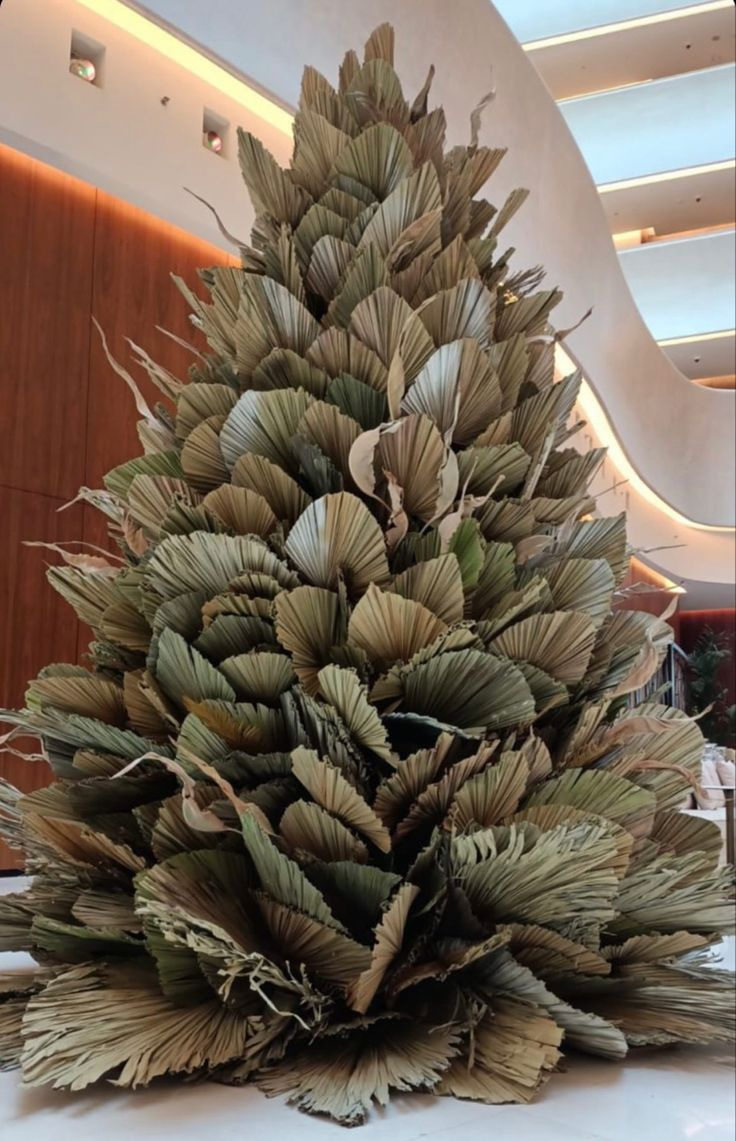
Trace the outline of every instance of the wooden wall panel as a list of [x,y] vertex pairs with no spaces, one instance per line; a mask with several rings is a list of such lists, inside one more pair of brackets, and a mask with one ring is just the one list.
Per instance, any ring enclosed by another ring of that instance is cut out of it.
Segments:
[[5,427],[0,455],[0,485],[72,498],[84,475],[87,389],[95,205],[96,189],[0,146],[0,179],[3,185],[0,206],[0,246],[3,262],[0,284],[0,399]]
[[[0,284],[0,406],[5,430],[0,458],[0,512],[3,559],[0,568],[0,606],[4,620],[0,634],[0,705],[20,706],[27,682],[47,662],[83,660],[91,634],[44,580],[45,564],[57,556],[21,546],[23,539],[85,540],[110,548],[104,516],[81,504],[57,515],[57,508],[74,497],[82,484],[98,488],[107,469],[142,452],[135,427],[138,416],[130,391],[107,363],[91,316],[98,318],[116,358],[130,365],[126,335],[182,379],[194,357],[156,330],[157,324],[205,348],[188,321],[188,307],[169,278],[174,271],[204,296],[195,274],[198,267],[233,261],[220,250],[72,178],[5,147],[0,147],[0,248],[4,252]],[[47,768],[0,754],[0,774],[27,791],[48,782]],[[160,397],[138,366],[131,364],[151,405]],[[0,849],[0,870],[13,866],[10,852]]]
[[[93,312],[105,333],[109,349],[134,377],[151,407],[163,397],[132,358],[126,338],[145,348],[156,361],[184,380],[195,357],[159,330],[164,329],[188,341],[202,352],[207,344],[188,319],[189,308],[171,279],[172,273],[182,277],[193,290],[205,298],[206,292],[197,278],[198,267],[233,261],[220,250],[128,204],[99,191],[97,208],[93,273]],[[103,477],[112,467],[142,453],[136,427],[139,417],[131,391],[109,365],[96,332],[91,343],[85,482],[90,487],[103,487]],[[84,517],[85,541],[109,547],[105,519],[98,511],[88,509]]]
[[[36,675],[39,669],[51,662],[76,661],[78,621],[74,612],[48,584],[45,575],[46,565],[60,561],[55,553],[23,545],[26,540],[65,541],[78,537],[81,526],[81,508],[75,507],[58,512],[64,500],[27,491],[2,489],[2,510],[0,514],[0,549],[4,553],[0,563],[0,707],[16,708],[22,705],[27,680]],[[25,762],[6,753],[0,755],[0,775],[28,792],[49,782],[49,770],[45,764]],[[13,855],[0,843],[0,869],[13,866]],[[37,747],[37,743],[29,739],[21,742],[22,749]]]
[[[147,350],[154,359],[183,380],[194,357],[156,329],[156,325],[192,342],[200,351],[207,346],[188,320],[189,307],[171,280],[171,273],[177,274],[202,296],[207,296],[196,276],[196,268],[227,261],[225,253],[134,207],[100,192],[98,196],[93,273],[93,312],[104,331],[112,354],[133,374],[151,405],[161,396],[140,367],[132,362],[126,337]],[[112,467],[142,452],[135,426],[139,418],[130,389],[107,363],[98,335],[94,335],[91,347],[86,479],[88,486],[101,486],[104,474]]]
[[[234,260],[220,250],[124,202],[99,191],[97,202],[93,272],[93,313],[103,330],[111,353],[133,376],[151,407],[166,400],[133,359],[127,337],[172,373],[185,381],[189,366],[197,358],[159,330],[165,329],[203,351],[207,348],[204,338],[188,321],[189,307],[171,279],[172,273],[183,278],[194,291],[206,298],[206,291],[197,278],[198,268]],[[103,477],[113,467],[143,453],[136,426],[140,418],[132,392],[108,362],[96,329],[91,342],[85,484],[95,488],[104,486]],[[84,510],[84,541],[116,551],[107,534],[106,517],[88,505]],[[80,659],[89,642],[90,631],[80,623]]]

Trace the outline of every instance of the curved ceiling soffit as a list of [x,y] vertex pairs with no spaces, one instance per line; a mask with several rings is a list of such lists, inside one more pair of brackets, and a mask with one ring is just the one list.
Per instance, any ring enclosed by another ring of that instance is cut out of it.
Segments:
[[729,542],[734,521],[734,393],[695,386],[684,377],[657,345],[640,315],[622,274],[596,187],[562,115],[529,59],[494,7],[485,0],[465,0],[449,9],[444,0],[374,0],[365,8],[335,0],[319,0],[319,36],[315,36],[316,4],[302,5],[290,0],[272,0],[266,7],[253,0],[223,0],[209,7],[206,24],[191,7],[189,18],[173,0],[149,0],[145,7],[158,19],[173,14],[185,34],[288,103],[294,103],[305,57],[330,76],[347,46],[361,43],[378,22],[389,19],[397,31],[397,67],[409,88],[422,86],[428,60],[438,64],[432,93],[446,111],[449,139],[467,137],[469,111],[492,83],[496,99],[487,110],[480,135],[484,140],[509,149],[491,185],[494,201],[518,185],[531,188],[530,197],[504,232],[516,250],[515,264],[544,264],[550,284],[559,282],[566,296],[555,314],[558,326],[572,325],[593,304],[593,315],[569,337],[569,350],[582,367],[608,422],[608,436],[615,441],[650,505],[694,532],[720,532]]

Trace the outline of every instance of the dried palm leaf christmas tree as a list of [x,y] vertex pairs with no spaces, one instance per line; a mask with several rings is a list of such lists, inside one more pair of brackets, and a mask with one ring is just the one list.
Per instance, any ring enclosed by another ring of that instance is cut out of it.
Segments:
[[311,68],[305,69],[290,168],[283,171],[253,135],[240,133],[241,171],[258,215],[241,266],[204,270],[210,304],[184,290],[212,350],[183,383],[140,354],[167,401],[140,422],[144,455],[115,468],[93,500],[108,516],[125,562],[70,557],[48,577],[94,632],[89,667],[51,664],[30,684],[17,727],[41,737],[57,778],[51,786],[23,797],[4,786],[5,829],[34,876],[29,890],[2,902],[2,948],[30,950],[39,970],[2,978],[2,1057],[30,1083],[78,1090],[100,1079],[137,1087],[165,1074],[208,1076],[285,1095],[300,1108],[356,1125],[393,1090],[423,1090],[493,1103],[530,1100],[568,1047],[619,1060],[631,1046],[721,1040],[730,1036],[731,980],[704,963],[705,950],[732,924],[731,870],[720,868],[718,828],[677,812],[700,761],[702,734],[690,718],[655,702],[631,710],[625,698],[657,669],[671,632],[661,618],[611,609],[628,561],[624,517],[598,518],[586,488],[603,455],[568,447],[579,376],[556,380],[550,314],[561,293],[539,289],[541,270],[511,274],[497,237],[525,196],[516,190],[499,210],[479,195],[504,153],[479,144],[476,115],[470,145],[444,150],[444,112],[426,109],[430,80],[409,104],[393,69],[393,32],[384,25],[342,63],[337,90]]

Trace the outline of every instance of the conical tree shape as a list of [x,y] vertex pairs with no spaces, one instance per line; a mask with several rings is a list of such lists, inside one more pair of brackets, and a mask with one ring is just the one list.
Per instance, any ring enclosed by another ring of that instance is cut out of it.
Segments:
[[6,830],[35,876],[29,891],[1,902],[2,948],[30,950],[39,972],[1,980],[0,1055],[32,1084],[79,1089],[102,1077],[133,1087],[164,1073],[210,1075],[286,1094],[300,1108],[355,1125],[393,1090],[421,1089],[494,1103],[530,1100],[567,1045],[615,1059],[636,1045],[725,1039],[730,1032],[731,982],[703,964],[702,952],[732,925],[731,870],[718,868],[719,831],[677,811],[698,767],[702,738],[695,723],[660,704],[628,709],[624,698],[656,670],[670,634],[667,624],[647,614],[611,611],[627,562],[624,518],[598,519],[586,488],[600,457],[567,446],[578,377],[554,382],[550,313],[561,294],[539,290],[540,271],[511,274],[497,236],[525,195],[516,191],[499,211],[478,196],[503,154],[473,141],[445,152],[443,112],[427,109],[428,84],[409,104],[392,67],[393,31],[384,25],[342,63],[338,89],[310,68],[304,74],[291,167],[283,171],[254,137],[240,133],[240,163],[258,216],[241,267],[205,271],[211,304],[189,298],[214,354],[183,383],[146,362],[168,402],[142,423],[145,454],[112,471],[96,501],[109,516],[125,561],[121,569],[77,558],[48,577],[95,633],[89,668],[51,664],[31,684],[17,724],[42,736],[56,783],[21,799],[4,788]]

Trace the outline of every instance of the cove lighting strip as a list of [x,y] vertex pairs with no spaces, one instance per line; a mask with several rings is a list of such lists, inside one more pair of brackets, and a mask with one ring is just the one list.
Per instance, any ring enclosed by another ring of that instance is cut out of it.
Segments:
[[635,574],[647,573],[652,579],[657,580],[657,584],[663,591],[667,591],[671,594],[686,594],[687,590],[680,584],[676,584],[675,582],[664,575],[661,572],[642,560],[632,555],[630,561],[631,570]]
[[592,27],[524,43],[522,47],[528,52],[554,47],[616,33],[659,24],[700,14],[732,7],[732,0],[711,0],[711,2],[692,5],[668,11]]
[[661,172],[598,185],[597,189],[600,194],[671,181],[701,175],[736,169],[736,158],[713,163]]
[[[646,483],[633,466],[621,445],[600,402],[587,380],[583,378],[578,399],[578,403],[586,420],[602,445],[607,449],[608,457],[631,489],[659,511],[680,526],[702,531],[732,533],[734,529],[728,526],[702,524],[684,516],[663,499]],[[577,367],[565,350],[558,344],[555,351],[555,362],[563,377],[575,371]]]
[[732,338],[736,336],[736,329],[728,329],[709,333],[697,334],[660,340],[657,342],[660,347],[666,347],[687,344],[692,344],[728,338]]
[[118,0],[76,0],[84,7],[134,37],[245,108],[281,132],[291,137],[293,120],[291,113],[200,52],[140,13]]
[[[147,45],[240,104],[291,138],[293,120],[292,115],[277,104],[198,51],[138,12],[119,0],[77,0],[81,5]],[[607,447],[609,456],[614,465],[637,493],[678,524],[692,528],[711,531],[731,531],[731,528],[700,524],[683,516],[657,495],[636,472],[618,441],[605,412],[585,380],[581,388],[579,402],[588,421],[603,445]],[[565,375],[576,367],[561,347],[557,345],[558,366]],[[663,177],[681,177],[686,173],[733,166],[734,162],[706,168],[695,168],[689,172],[674,172]],[[697,6],[699,11],[728,6],[721,2]],[[619,188],[620,184],[610,184],[600,190]],[[690,9],[680,9],[679,14],[689,13]],[[602,29],[596,29],[594,34],[603,34]],[[662,176],[653,176],[653,180],[661,180]],[[615,25],[615,30],[626,25]],[[529,50],[535,45],[524,45]],[[581,34],[575,38],[587,38]]]
[[556,100],[557,107],[562,107],[599,95],[608,95],[636,87],[642,87],[655,82],[651,77],[646,79],[629,81],[617,85],[586,91],[576,95]]

